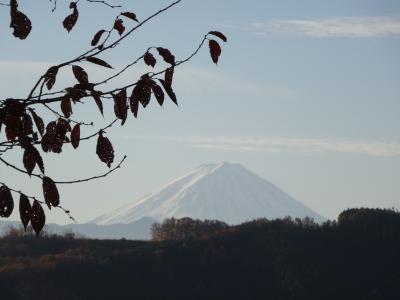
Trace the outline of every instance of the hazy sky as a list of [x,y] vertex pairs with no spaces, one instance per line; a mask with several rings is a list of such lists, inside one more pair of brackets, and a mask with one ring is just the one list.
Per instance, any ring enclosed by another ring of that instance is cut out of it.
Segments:
[[[153,101],[147,109],[140,111],[138,121],[130,116],[124,127],[116,126],[107,131],[116,151],[116,161],[128,154],[128,159],[122,169],[107,178],[92,182],[59,187],[63,203],[79,221],[83,222],[146,194],[202,163],[225,161],[240,163],[278,186],[295,198],[328,218],[335,218],[339,212],[348,207],[400,207],[400,2],[395,0],[248,0],[185,0],[144,27],[118,48],[101,57],[118,69],[138,57],[150,46],[166,46],[179,58],[184,58],[194,50],[204,34],[210,30],[220,30],[228,36],[218,67],[212,64],[206,47],[189,63],[178,69],[175,78],[175,88],[180,105],[179,109],[169,100],[162,109]],[[110,26],[120,9],[113,10],[98,4],[79,3],[80,17],[76,26],[68,35],[60,23],[69,12],[68,1],[59,0],[57,12],[53,14],[48,0],[32,1],[20,0],[20,7],[33,21],[33,31],[26,41],[21,41],[10,36],[8,7],[0,6],[0,89],[3,97],[26,96],[37,78],[51,65],[74,57],[89,48],[92,36],[99,29]],[[82,144],[79,151],[65,149],[62,155],[46,154],[48,175],[56,180],[66,180],[104,173],[108,168],[97,159],[94,140]],[[1,166],[0,178],[14,188],[25,190],[31,194],[42,196],[40,181],[22,176]],[[171,2],[163,0],[141,1],[113,1],[124,5],[124,10],[134,11],[140,20]],[[99,127],[112,120],[113,105],[106,105],[107,114],[104,121],[93,104],[74,106],[75,117],[94,121]],[[117,84],[133,81],[149,69],[143,64],[128,72]],[[101,68],[83,64],[91,79],[100,79],[108,74]],[[49,221],[64,223],[69,220],[56,209],[46,215]],[[58,77],[59,87],[72,82],[71,70],[67,68]],[[22,154],[18,153],[5,158],[21,164]],[[83,134],[91,133],[96,128],[84,128]]]

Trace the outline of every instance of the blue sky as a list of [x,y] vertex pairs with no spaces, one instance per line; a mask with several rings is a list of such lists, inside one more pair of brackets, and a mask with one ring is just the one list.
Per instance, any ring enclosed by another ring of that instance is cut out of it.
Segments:
[[[197,45],[205,32],[213,29],[224,32],[228,37],[218,67],[212,64],[206,47],[188,64],[177,70],[175,85],[180,107],[175,107],[170,101],[161,109],[154,103],[141,112],[138,120],[130,118],[122,128],[117,126],[107,132],[117,152],[116,161],[127,153],[128,159],[121,170],[105,179],[85,184],[59,187],[64,206],[70,208],[79,221],[86,221],[102,213],[134,200],[202,163],[225,161],[240,163],[278,186],[297,199],[328,218],[335,218],[340,211],[349,207],[400,207],[400,83],[400,2],[384,0],[340,1],[302,0],[205,1],[186,0],[147,25],[119,47],[102,57],[118,69],[142,54],[148,46],[168,47],[179,58],[187,56]],[[35,1],[36,6],[30,1],[20,0],[20,8],[33,20],[33,30],[26,42],[11,38],[7,9],[0,6],[0,54],[0,88],[7,97],[26,95],[36,78],[53,64],[73,57],[87,49],[94,32],[103,27],[108,27],[120,9],[112,10],[99,4],[80,3],[80,19],[69,35],[62,27],[61,22],[68,13],[68,1],[59,1],[57,13],[51,14],[49,1]],[[79,152],[66,150],[63,157],[47,154],[49,175],[57,180],[100,174],[107,168],[97,160],[94,141],[83,144]],[[19,175],[1,166],[0,175],[13,187],[41,195],[40,182]],[[113,1],[124,4],[124,10],[134,11],[141,20],[170,1]],[[92,119],[100,126],[112,120],[112,106],[107,104],[108,113],[103,121],[93,104],[75,107],[75,118]],[[125,74],[117,84],[131,81],[148,70],[143,64]],[[91,79],[99,79],[106,75],[103,69],[83,64]],[[67,69],[57,78],[60,86],[72,82],[71,72]],[[68,221],[62,213],[51,211],[47,220],[63,223]],[[21,162],[21,154],[7,157],[12,161]]]

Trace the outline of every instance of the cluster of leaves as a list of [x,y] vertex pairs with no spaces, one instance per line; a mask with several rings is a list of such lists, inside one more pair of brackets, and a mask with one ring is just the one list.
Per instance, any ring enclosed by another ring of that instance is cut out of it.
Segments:
[[[14,166],[0,157],[1,162],[23,173],[38,178],[42,181],[44,201],[39,201],[34,197],[30,197],[1,183],[0,204],[1,217],[9,217],[14,207],[14,203],[11,192],[20,194],[20,212],[21,220],[25,227],[30,221],[35,231],[39,233],[45,223],[45,215],[41,204],[46,204],[48,208],[55,207],[61,208],[68,214],[70,212],[61,207],[57,184],[81,182],[96,178],[103,177],[119,167],[119,165],[105,174],[87,179],[64,182],[54,180],[46,174],[46,168],[43,153],[61,153],[65,144],[71,144],[74,149],[78,149],[82,141],[97,137],[96,152],[98,158],[110,168],[115,161],[115,152],[110,140],[105,134],[105,130],[109,128],[119,119],[124,126],[130,110],[134,118],[138,117],[139,107],[146,108],[150,102],[153,95],[158,104],[163,106],[166,95],[174,104],[178,105],[177,97],[173,88],[173,78],[176,67],[190,60],[202,47],[208,39],[211,59],[217,65],[221,52],[221,46],[212,36],[225,42],[227,38],[219,31],[211,31],[205,35],[196,51],[186,59],[178,61],[169,49],[162,47],[150,47],[138,58],[120,71],[100,82],[94,82],[81,64],[86,62],[110,69],[114,69],[109,63],[99,57],[100,54],[117,46],[134,31],[151,19],[182,1],[178,0],[139,23],[136,13],[126,11],[118,14],[109,30],[103,29],[96,31],[90,43],[92,48],[74,59],[52,66],[39,78],[26,99],[0,99],[0,133],[4,127],[5,141],[0,141],[0,156],[11,149],[19,148],[23,150],[22,162],[24,169]],[[103,101],[114,101],[115,120],[105,127],[100,129],[86,137],[81,137],[82,126],[94,124],[72,119],[76,103],[85,103],[92,98],[102,115],[104,116]],[[13,30],[13,35],[21,40],[27,38],[32,29],[32,23],[26,15],[19,10],[17,0],[11,0],[9,5],[11,21],[10,26]],[[152,68],[153,72],[147,72],[130,84],[109,90],[100,87],[112,79],[116,78],[129,68],[140,61]],[[72,1],[69,6],[71,13],[67,15],[62,23],[68,33],[75,27],[79,18],[78,1]],[[77,83],[54,92],[59,72],[71,70]],[[45,122],[37,108],[39,105],[50,111],[56,117]],[[159,71],[153,71],[161,58],[164,62]],[[137,25],[128,30],[127,20]],[[115,7],[103,1],[85,0],[91,2],[100,2]],[[54,108],[55,103],[60,106]],[[29,199],[33,200],[32,206]]]

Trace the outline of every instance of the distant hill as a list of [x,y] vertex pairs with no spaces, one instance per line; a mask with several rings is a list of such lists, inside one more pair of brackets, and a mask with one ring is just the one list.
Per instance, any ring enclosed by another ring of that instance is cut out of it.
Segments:
[[29,299],[51,300],[106,299],[135,299],[196,300],[213,299],[224,300],[249,299],[256,300],[260,299],[293,300],[297,299],[318,300],[356,299],[371,300],[398,300],[400,293],[400,213],[389,210],[357,209],[346,211],[338,217],[339,222],[327,222],[321,225],[308,221],[285,219],[272,221],[258,220],[227,228],[215,234],[204,235],[200,238],[169,241],[92,240],[52,237],[43,238],[10,236],[0,239],[0,299],[24,300]]
[[274,185],[239,164],[233,164],[225,162],[215,164],[205,164],[166,185],[157,191],[127,205],[105,214],[90,222],[100,225],[108,225],[118,223],[124,223],[128,224],[144,217],[149,217],[158,221],[173,217],[177,218],[188,217],[195,219],[207,219],[224,221],[229,224],[237,224],[257,218],[264,218],[273,219],[288,216],[301,218],[307,216],[314,218],[318,222],[325,221],[323,217],[287,194]]
[[[156,221],[150,218],[143,218],[127,224],[98,225],[89,223],[83,224],[71,224],[67,225],[47,224],[44,230],[48,233],[61,235],[67,232],[72,232],[78,235],[81,235],[85,237],[97,239],[123,239],[121,238],[136,240],[146,240],[150,238],[150,227]],[[8,228],[13,227],[21,227],[21,222],[0,221],[0,235],[7,231]]]

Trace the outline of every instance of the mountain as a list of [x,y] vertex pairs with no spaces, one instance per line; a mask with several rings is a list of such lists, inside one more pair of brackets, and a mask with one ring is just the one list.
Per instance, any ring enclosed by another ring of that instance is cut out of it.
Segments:
[[[150,227],[156,220],[146,217],[127,224],[122,224],[100,225],[85,223],[87,224],[70,224],[66,225],[50,224],[45,224],[45,233],[62,235],[67,232],[72,232],[78,235],[81,235],[88,238],[101,239],[119,239],[124,238],[128,239],[143,240],[150,238]],[[21,222],[13,221],[0,221],[0,236],[6,233],[11,228],[21,228]]]
[[149,217],[158,221],[173,217],[177,218],[186,217],[197,219],[217,219],[232,224],[236,224],[257,218],[264,218],[273,219],[288,216],[301,218],[307,216],[314,218],[318,222],[325,220],[322,216],[300,203],[271,183],[250,171],[241,165],[223,162],[216,164],[205,164],[164,186],[157,191],[91,221],[93,223],[100,225],[108,225],[118,223],[123,223],[127,224],[138,220],[144,217]]

